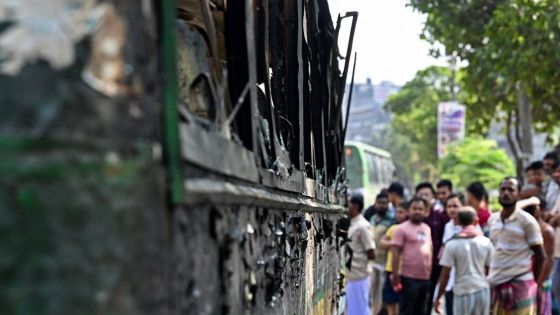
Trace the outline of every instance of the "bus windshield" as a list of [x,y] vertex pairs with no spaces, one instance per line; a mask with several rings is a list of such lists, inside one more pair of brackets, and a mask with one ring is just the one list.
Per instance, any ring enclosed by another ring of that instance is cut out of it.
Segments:
[[348,187],[352,189],[363,188],[363,174],[362,161],[361,157],[357,148],[353,146],[348,146],[345,148],[346,162],[347,173],[348,181]]

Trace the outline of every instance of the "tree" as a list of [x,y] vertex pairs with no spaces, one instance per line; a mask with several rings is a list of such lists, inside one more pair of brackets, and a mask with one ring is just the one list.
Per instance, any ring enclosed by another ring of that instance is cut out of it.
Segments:
[[435,180],[437,172],[437,105],[441,102],[451,100],[452,74],[449,68],[434,66],[418,71],[412,80],[406,83],[398,93],[391,96],[385,105],[385,109],[391,112],[393,116],[384,147],[391,151],[398,168],[404,170],[405,176],[409,181],[428,180]]
[[[500,0],[443,1],[434,0],[411,0],[409,5],[428,16],[422,37],[433,44],[441,43],[445,49],[445,54],[465,61],[469,64],[464,70],[464,77],[461,83],[464,91],[468,92],[469,97],[464,100],[469,109],[467,113],[467,119],[472,122],[470,131],[484,131],[495,116],[505,122],[508,141],[517,163],[518,176],[523,175],[522,168],[528,161],[532,148],[532,128],[540,132],[546,132],[551,135],[560,118],[560,113],[557,109],[560,104],[560,74],[556,70],[560,65],[560,12],[560,5],[559,1]],[[434,49],[434,56],[442,53]]]
[[506,176],[514,174],[515,170],[512,162],[505,151],[497,146],[496,141],[484,139],[477,137],[467,137],[462,141],[451,145],[448,149],[448,153],[439,161],[438,166],[441,178],[449,178],[458,187],[464,188],[471,183],[475,181],[480,181],[487,187],[491,189],[497,189],[502,179]]

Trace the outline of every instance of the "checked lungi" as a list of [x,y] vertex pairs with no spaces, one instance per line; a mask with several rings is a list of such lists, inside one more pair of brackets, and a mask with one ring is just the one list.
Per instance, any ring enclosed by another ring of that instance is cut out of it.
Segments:
[[492,300],[493,304],[492,313],[494,315],[537,315],[537,286],[535,281],[532,279],[530,280],[512,280],[494,287],[492,291]]

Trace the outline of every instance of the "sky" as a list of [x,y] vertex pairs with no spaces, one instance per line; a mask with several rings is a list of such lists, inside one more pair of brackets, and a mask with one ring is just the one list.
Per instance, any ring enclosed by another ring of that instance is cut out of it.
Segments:
[[[342,15],[348,11],[358,11],[359,13],[354,40],[353,50],[358,52],[355,82],[365,82],[366,78],[370,77],[375,84],[383,81],[389,81],[401,85],[411,79],[417,71],[431,65],[448,65],[444,58],[436,59],[428,55],[430,44],[418,38],[422,30],[425,17],[406,6],[407,0],[328,0],[335,25],[338,12]],[[345,54],[351,19],[346,19],[341,30],[339,44],[340,48]],[[348,77],[351,77],[351,62]]]

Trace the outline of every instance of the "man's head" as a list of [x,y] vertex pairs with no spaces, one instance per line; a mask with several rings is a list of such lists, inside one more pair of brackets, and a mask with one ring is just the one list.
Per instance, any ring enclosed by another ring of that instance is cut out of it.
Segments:
[[560,184],[560,163],[556,163],[551,167],[552,171],[552,178],[559,186]]
[[396,219],[397,223],[401,223],[408,219],[408,205],[402,204],[396,208]]
[[533,161],[525,170],[527,177],[527,182],[538,186],[542,185],[542,184],[545,180],[545,176],[544,163],[541,161]]
[[499,196],[499,203],[505,208],[509,208],[514,207],[519,199],[519,194],[521,187],[520,181],[514,177],[507,177],[500,183]]
[[392,182],[388,188],[388,192],[389,200],[394,206],[396,206],[401,202],[404,197],[404,187],[401,183],[397,182]]
[[451,181],[447,179],[443,179],[438,182],[436,186],[437,188],[437,197],[442,203],[446,202],[448,197],[453,193],[453,185]]
[[353,218],[361,214],[362,211],[364,206],[363,197],[360,195],[353,195],[348,199],[348,203],[349,217]]
[[416,186],[415,192],[417,197],[423,198],[424,200],[428,202],[428,206],[432,203],[435,198],[435,194],[436,194],[435,190],[432,184],[428,182],[422,182]]
[[558,163],[560,163],[560,159],[559,155],[555,152],[551,151],[544,156],[543,161],[544,170],[547,175],[552,175],[553,170],[553,166]]
[[524,210],[530,214],[538,220],[540,220],[541,219],[542,209],[546,209],[546,199],[541,196],[536,196],[537,199],[538,197],[539,203],[540,204],[526,206],[526,207],[522,209]]
[[476,210],[472,207],[468,206],[464,207],[462,207],[459,211],[457,215],[459,224],[464,227],[476,224],[477,218],[477,214]]
[[457,217],[458,213],[463,206],[464,204],[464,199],[463,195],[458,193],[454,193],[449,196],[445,204],[445,208],[448,215],[451,220],[455,220]]
[[412,223],[416,224],[420,224],[428,214],[428,203],[424,198],[418,197],[413,197],[409,203],[409,209],[408,211],[409,219]]
[[480,203],[487,198],[487,193],[485,188],[483,184],[482,183],[477,181],[470,184],[466,187],[467,196],[466,200],[468,205],[475,208],[476,209],[480,208]]
[[389,197],[387,193],[381,192],[383,193],[381,193],[377,195],[375,204],[376,214],[377,214],[382,217],[385,216],[388,210]]

